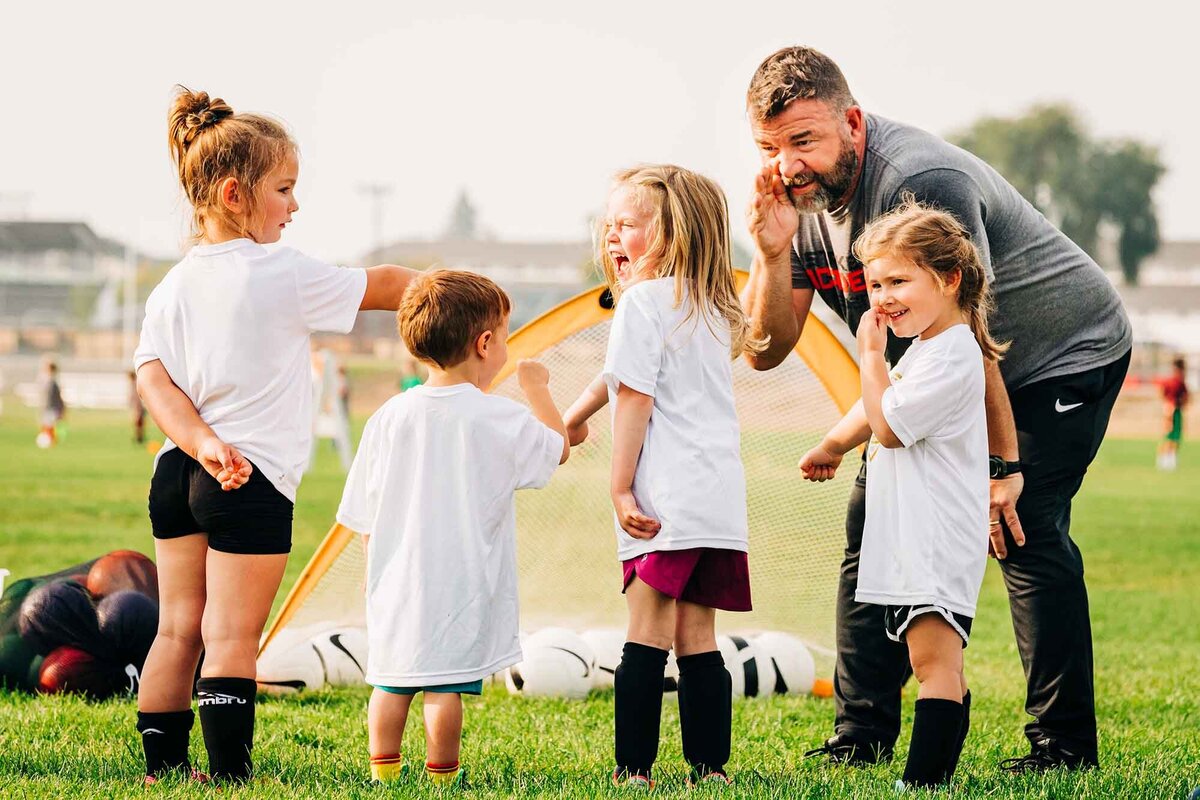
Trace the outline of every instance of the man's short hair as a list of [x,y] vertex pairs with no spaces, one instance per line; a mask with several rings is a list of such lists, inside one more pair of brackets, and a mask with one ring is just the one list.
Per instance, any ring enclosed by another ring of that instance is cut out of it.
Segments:
[[492,280],[484,276],[460,270],[436,269],[422,274],[414,279],[406,290],[397,313],[398,330],[410,353],[421,361],[435,364],[444,369],[457,365],[466,359],[470,348],[482,332],[499,328],[511,311],[511,302],[506,293]]
[[812,48],[798,46],[780,49],[766,58],[755,71],[747,92],[747,109],[753,121],[762,122],[780,114],[789,103],[797,98],[821,100],[827,103],[835,112],[840,113],[857,104],[840,69],[831,58]]

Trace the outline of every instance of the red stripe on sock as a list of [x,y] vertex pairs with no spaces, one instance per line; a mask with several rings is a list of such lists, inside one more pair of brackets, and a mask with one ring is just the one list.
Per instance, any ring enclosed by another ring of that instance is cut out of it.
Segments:
[[426,769],[433,772],[450,772],[459,768],[460,762],[456,761],[444,764],[436,764],[429,762],[426,763]]
[[384,754],[386,755],[370,756],[370,762],[375,764],[394,763],[401,761],[402,759],[400,754]]

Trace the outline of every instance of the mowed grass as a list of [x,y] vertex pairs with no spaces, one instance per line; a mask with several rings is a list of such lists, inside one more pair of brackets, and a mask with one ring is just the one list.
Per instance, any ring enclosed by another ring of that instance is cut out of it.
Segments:
[[[974,695],[972,730],[952,794],[957,797],[1020,798],[1184,798],[1200,780],[1200,636],[1196,621],[1200,529],[1200,453],[1185,445],[1178,473],[1155,472],[1152,441],[1107,441],[1074,507],[1074,532],[1086,560],[1094,626],[1102,769],[1085,773],[1012,778],[997,771],[997,760],[1024,752],[1023,680],[998,570],[990,566],[966,663]],[[119,547],[153,552],[144,506],[152,457],[131,443],[123,414],[82,411],[71,415],[66,441],[50,452],[34,448],[33,414],[9,399],[0,420],[0,565],[19,577],[55,570]],[[74,698],[0,694],[0,798],[209,797],[211,788],[173,782],[148,791],[140,787],[141,759],[132,699],[93,703]],[[481,699],[468,699],[464,752],[472,797],[600,797],[617,795],[606,782],[611,763],[612,695],[604,692],[579,703],[512,698],[495,685]],[[444,796],[418,779],[393,792],[366,783],[365,689],[337,689],[260,701],[255,756],[260,782],[226,790],[219,796],[245,798]],[[805,697],[736,702],[731,770],[738,781],[730,796],[783,798],[890,797],[903,763],[914,694],[912,686],[905,693],[906,724],[895,764],[863,770],[830,768],[802,756],[832,730],[833,703]],[[290,584],[330,525],[343,479],[327,446],[303,484],[296,512],[295,547],[285,584]],[[656,795],[685,796],[676,707],[665,704]],[[418,707],[406,740],[405,757],[418,772],[424,753]],[[203,750],[198,728],[193,733],[192,754],[203,763]]]

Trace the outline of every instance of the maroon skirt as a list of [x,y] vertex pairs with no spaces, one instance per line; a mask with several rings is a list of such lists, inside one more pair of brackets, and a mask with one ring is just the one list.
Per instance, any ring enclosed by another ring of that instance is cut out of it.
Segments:
[[720,610],[744,612],[752,610],[747,553],[740,551],[710,548],[695,548],[683,550],[651,552],[622,562],[623,572],[623,593],[635,576],[649,586],[669,597]]

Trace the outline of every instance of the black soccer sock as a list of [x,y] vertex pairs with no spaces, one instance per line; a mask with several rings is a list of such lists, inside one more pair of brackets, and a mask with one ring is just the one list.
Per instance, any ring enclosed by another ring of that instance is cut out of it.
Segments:
[[622,659],[615,671],[615,751],[617,770],[649,775],[658,751],[665,667],[669,651],[627,641],[624,646]]
[[964,705],[958,701],[934,698],[916,700],[913,728],[908,757],[902,781],[911,786],[920,787],[934,786],[947,782],[949,777],[948,771],[958,744],[961,731]]
[[701,777],[710,772],[723,772],[730,753],[732,701],[730,673],[726,670],[720,651],[712,651],[678,658],[679,673],[678,692],[680,721],[684,758]]
[[137,712],[137,729],[141,736],[146,765],[146,775],[159,777],[175,769],[188,775],[191,769],[188,751],[190,732],[194,722],[194,713],[190,708],[182,711],[164,712]]
[[203,735],[209,758],[209,770],[213,778],[236,781],[246,781],[252,774],[251,757],[254,730],[256,683],[252,678],[201,678],[197,684],[199,713]]
[[960,757],[970,728],[970,716],[971,696],[970,691],[967,691],[962,700],[963,711],[959,734],[956,747],[952,758],[947,768],[946,775],[947,781],[952,777],[956,769]]

